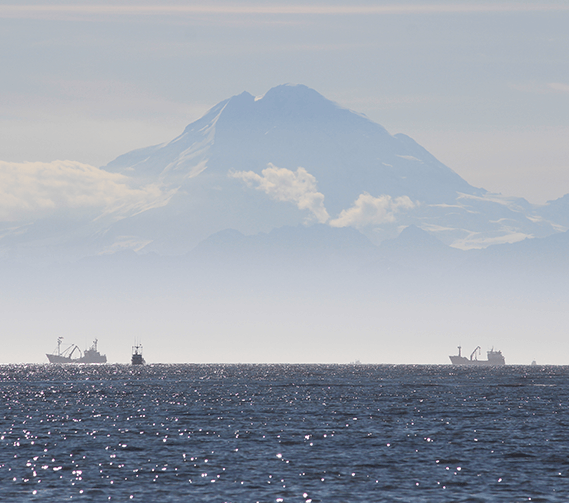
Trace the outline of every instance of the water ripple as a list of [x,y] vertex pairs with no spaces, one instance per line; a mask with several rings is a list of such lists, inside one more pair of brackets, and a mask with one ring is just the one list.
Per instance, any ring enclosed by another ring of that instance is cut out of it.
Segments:
[[137,368],[122,365],[0,365],[1,414],[0,419],[0,501],[220,501],[306,502],[347,501],[563,501],[569,499],[569,448],[567,444],[569,369],[565,367],[512,367],[472,369],[443,366],[281,365],[156,365]]

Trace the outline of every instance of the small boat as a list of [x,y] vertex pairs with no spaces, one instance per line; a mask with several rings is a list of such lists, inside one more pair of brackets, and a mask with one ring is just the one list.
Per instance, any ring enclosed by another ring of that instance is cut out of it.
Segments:
[[139,344],[132,347],[132,351],[131,364],[134,365],[144,365],[145,361],[142,355],[142,346],[143,345]]
[[477,351],[480,355],[481,349],[479,345],[471,354],[469,359],[461,355],[461,346],[458,346],[458,355],[453,355],[449,357],[453,365],[489,366],[498,366],[505,365],[505,359],[500,350],[496,352],[493,348],[487,352],[487,360],[477,360]]
[[[106,355],[101,355],[97,349],[98,339],[95,339],[91,347],[82,352],[77,345],[72,344],[62,351],[61,348],[61,344],[63,340],[63,337],[58,337],[57,342],[57,350],[52,354],[46,354],[47,357],[50,363],[106,363],[107,359]],[[79,355],[78,357],[74,357],[75,353]]]

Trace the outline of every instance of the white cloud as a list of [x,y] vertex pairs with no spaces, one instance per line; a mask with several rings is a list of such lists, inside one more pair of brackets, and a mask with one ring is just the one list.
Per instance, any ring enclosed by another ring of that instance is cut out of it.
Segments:
[[404,196],[393,198],[388,195],[383,195],[378,197],[374,197],[365,191],[360,195],[351,208],[342,211],[338,218],[329,222],[332,227],[343,227],[352,226],[358,228],[385,223],[395,222],[395,212],[404,209],[413,209],[415,205],[408,196]]
[[551,89],[562,92],[569,93],[569,86],[568,84],[560,83],[549,83],[548,86]]
[[510,209],[512,211],[525,213],[524,208],[520,206],[520,202],[519,198],[510,196],[504,196],[500,194],[491,193],[487,193],[482,196],[478,196],[470,194],[460,193],[459,191],[457,200],[467,201],[486,202],[490,202],[502,205]]
[[141,250],[146,246],[152,242],[152,240],[143,239],[137,236],[118,236],[114,242],[110,245],[105,248],[101,253],[103,255],[111,255],[121,251],[130,250],[137,252]]
[[533,235],[504,229],[502,234],[491,236],[486,236],[477,232],[471,232],[464,230],[469,233],[465,238],[456,240],[449,246],[463,250],[478,249],[485,248],[491,245],[499,244],[514,243],[521,241],[525,239],[530,239],[534,237]]
[[307,209],[312,213],[318,222],[323,223],[329,219],[329,215],[324,205],[324,195],[317,191],[317,179],[300,166],[295,172],[285,168],[279,168],[269,163],[267,168],[263,169],[261,175],[251,171],[230,172],[228,176],[241,179],[249,185],[264,192],[272,198],[278,201],[295,203],[300,210]]
[[73,161],[33,162],[16,163],[0,161],[0,222],[13,222],[29,219],[35,219],[54,214],[72,216],[92,212],[94,216],[112,215],[117,220],[126,216],[136,214],[151,208],[165,205],[175,191],[165,191],[156,184],[134,188],[128,178],[123,175],[110,173],[92,166]]

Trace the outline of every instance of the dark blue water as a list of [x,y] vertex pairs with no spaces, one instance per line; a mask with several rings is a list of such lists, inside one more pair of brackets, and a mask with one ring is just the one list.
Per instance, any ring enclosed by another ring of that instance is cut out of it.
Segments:
[[122,365],[86,366],[0,366],[0,501],[80,501],[335,502],[406,501],[414,502],[487,501],[569,501],[569,367],[458,368],[449,366],[199,365],[163,365],[134,368]]

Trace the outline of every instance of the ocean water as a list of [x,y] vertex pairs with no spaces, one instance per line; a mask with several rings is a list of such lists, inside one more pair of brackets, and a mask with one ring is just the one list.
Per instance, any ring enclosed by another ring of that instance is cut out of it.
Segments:
[[296,365],[151,365],[137,368],[124,365],[4,365],[0,367],[0,501],[15,502],[110,501],[177,502],[346,502],[407,501],[412,502],[569,501],[569,367],[515,366],[480,368],[441,366]]

